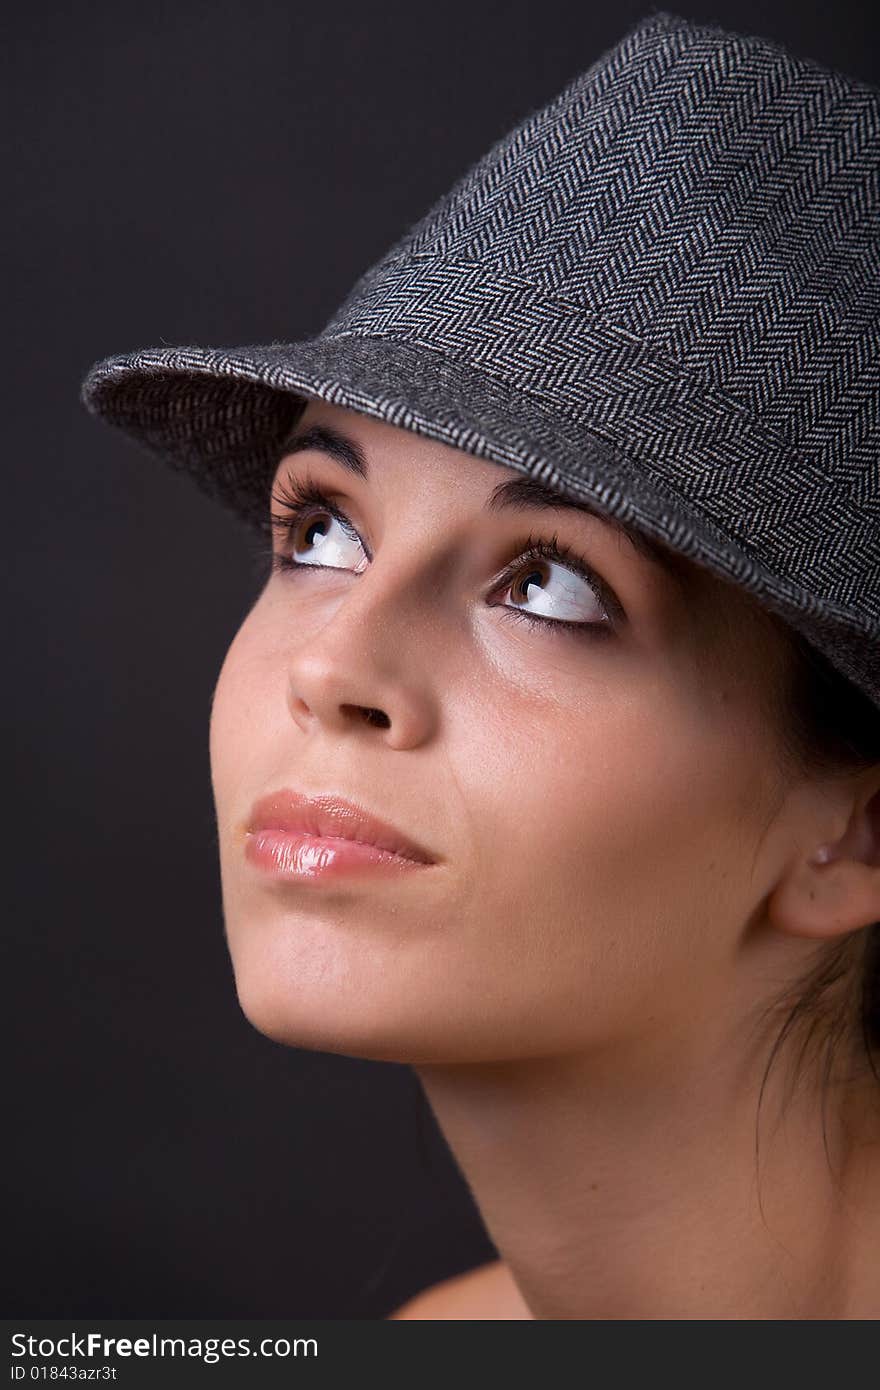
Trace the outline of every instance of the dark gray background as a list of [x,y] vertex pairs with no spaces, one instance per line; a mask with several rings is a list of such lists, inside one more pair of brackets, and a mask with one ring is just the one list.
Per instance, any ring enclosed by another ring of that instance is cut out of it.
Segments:
[[[207,745],[210,697],[226,648],[256,594],[251,543],[237,522],[78,405],[79,381],[94,359],[138,347],[182,343],[229,345],[298,339],[319,331],[356,278],[500,136],[561,89],[651,8],[643,3],[352,4],[210,3],[90,4],[30,6],[5,14],[6,291],[4,555],[8,609],[3,692],[8,753],[6,973],[8,1023],[4,1156],[5,1317],[380,1317],[423,1285],[493,1257],[494,1249],[409,1068],[286,1049],[261,1037],[239,1012],[223,935]],[[877,25],[869,4],[731,3],[654,6],[780,40],[804,55],[878,83]]]

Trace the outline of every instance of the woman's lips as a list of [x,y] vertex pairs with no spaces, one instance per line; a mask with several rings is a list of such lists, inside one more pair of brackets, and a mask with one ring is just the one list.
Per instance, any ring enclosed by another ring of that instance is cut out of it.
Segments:
[[287,831],[275,828],[249,832],[245,844],[245,856],[253,865],[279,879],[294,882],[321,879],[359,872],[392,874],[425,868],[426,864],[363,842],[335,837],[318,836],[296,831]]
[[275,877],[290,881],[304,881],[359,872],[395,874],[437,863],[436,858],[416,842],[356,804],[334,794],[313,796],[283,788],[260,799],[252,809],[245,833],[245,855],[252,864]]

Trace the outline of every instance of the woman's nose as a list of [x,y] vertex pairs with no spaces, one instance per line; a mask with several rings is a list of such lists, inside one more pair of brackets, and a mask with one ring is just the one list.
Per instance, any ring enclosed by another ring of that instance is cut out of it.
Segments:
[[351,580],[330,616],[300,642],[295,642],[288,659],[288,704],[292,716],[303,732],[315,733],[320,729],[338,734],[370,727],[386,731],[386,743],[409,748],[427,738],[434,725],[436,703],[428,673],[434,661],[425,644],[424,634],[432,625],[420,607],[413,583],[404,573],[395,577],[372,569]]

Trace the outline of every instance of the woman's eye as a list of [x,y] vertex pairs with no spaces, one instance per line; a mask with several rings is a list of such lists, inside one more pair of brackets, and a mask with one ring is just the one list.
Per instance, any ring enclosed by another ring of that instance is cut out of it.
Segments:
[[299,513],[276,519],[276,524],[289,536],[283,550],[275,555],[277,568],[337,568],[361,572],[366,566],[367,561],[362,544],[355,530],[342,514],[314,508],[306,514],[300,509]]
[[514,601],[502,605],[520,617],[538,623],[592,630],[610,628],[611,620],[604,604],[588,575],[544,555],[528,560],[502,592]]

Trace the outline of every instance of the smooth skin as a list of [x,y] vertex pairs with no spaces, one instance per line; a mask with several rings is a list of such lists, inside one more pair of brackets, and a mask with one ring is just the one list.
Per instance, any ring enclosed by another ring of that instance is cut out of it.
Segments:
[[[298,425],[334,428],[361,448],[370,476],[361,479],[319,448],[283,454],[274,483],[310,477],[343,510],[356,538],[319,507],[297,530],[298,553],[316,568],[272,573],[232,641],[213,693],[210,746],[226,930],[241,1008],[258,1031],[293,1046],[413,1065],[503,1259],[452,1288],[436,1290],[428,1311],[396,1315],[562,1318],[832,1318],[880,1316],[880,1085],[854,1057],[832,1081],[824,1149],[818,1076],[808,1069],[792,1089],[785,1055],[772,1068],[761,1108],[760,1183],[755,1180],[755,1115],[761,1081],[783,1014],[764,1014],[825,950],[880,919],[880,767],[865,776],[804,781],[787,771],[769,697],[783,671],[779,633],[746,595],[685,561],[666,572],[603,518],[539,508],[487,513],[484,502],[514,471],[323,401],[310,401]],[[282,786],[352,798],[428,847],[439,862],[401,877],[284,886],[260,875],[242,856],[247,815],[255,799]],[[611,587],[624,612],[609,632],[599,596],[568,564],[522,565],[505,587],[498,578],[521,555],[527,535],[563,542]],[[278,528],[273,548],[291,555],[293,539]],[[583,624],[576,631],[552,625],[552,614]],[[533,627],[516,610],[548,619]]]

